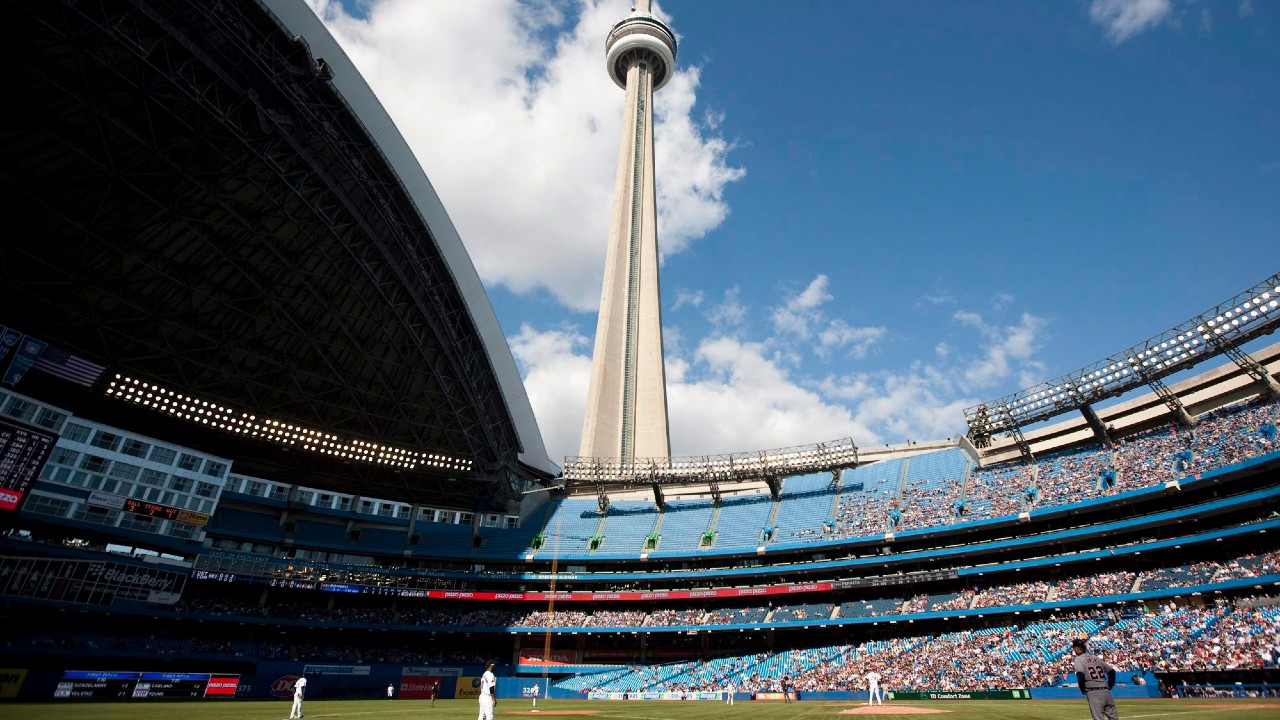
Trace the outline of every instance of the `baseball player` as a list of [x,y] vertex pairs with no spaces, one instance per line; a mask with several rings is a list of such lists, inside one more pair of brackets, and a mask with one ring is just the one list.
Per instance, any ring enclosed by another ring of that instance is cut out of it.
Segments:
[[725,691],[726,697],[726,705],[734,705],[734,700],[735,688],[734,684],[731,680],[726,683]]
[[289,716],[291,720],[303,718],[302,707],[307,681],[306,677],[299,677],[295,682],[293,702]]
[[478,720],[493,720],[496,701],[496,678],[493,672],[494,662],[489,662],[480,680],[479,693],[479,711]]
[[1119,716],[1111,693],[1116,681],[1116,674],[1114,668],[1101,658],[1089,651],[1086,641],[1080,637],[1072,641],[1073,663],[1078,686],[1087,699],[1092,720],[1118,720]]
[[394,696],[394,684],[388,684],[386,691],[386,696],[388,700],[393,700]]
[[881,675],[873,669],[864,676],[868,684],[869,692],[868,706],[872,705],[873,701],[881,705],[883,704],[883,694],[879,685],[881,679]]
[[534,685],[530,689],[530,693],[532,700],[532,707],[535,712],[537,707],[537,702],[539,695],[540,690],[539,686],[535,680]]

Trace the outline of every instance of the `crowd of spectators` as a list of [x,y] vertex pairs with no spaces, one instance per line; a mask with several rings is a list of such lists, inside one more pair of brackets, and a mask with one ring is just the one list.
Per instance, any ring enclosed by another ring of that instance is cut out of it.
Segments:
[[1246,668],[1277,668],[1280,644],[1280,598],[1255,598],[1196,607],[1166,605],[1145,612],[1110,610],[1054,616],[1040,622],[930,636],[904,637],[864,643],[720,658],[707,662],[636,668],[599,687],[605,690],[721,690],[730,683],[741,692],[775,689],[784,675],[801,691],[864,691],[866,673],[875,669],[883,678],[881,685],[895,690],[944,690],[1007,689],[1075,683],[1069,646],[1074,638],[1088,637],[1091,647],[1116,668],[1120,677],[1145,682],[1146,673],[1186,670],[1224,670]]
[[940,526],[964,520],[968,513],[969,504],[962,500],[965,477],[961,477],[939,480],[932,479],[915,479],[905,485],[901,507],[901,518],[897,525],[899,529],[913,529]]
[[971,608],[982,608],[1025,605],[1043,602],[1049,599],[1049,592],[1054,589],[1055,585],[1045,581],[1034,581],[987,588],[977,593]]
[[653,610],[648,614],[640,625],[653,627],[693,625],[701,623],[705,612],[697,609],[683,609],[665,608]]
[[1132,592],[1138,574],[1128,571],[1118,571],[1074,578],[1071,582],[1056,584],[1053,599],[1066,600],[1122,595]]
[[289,597],[259,601],[187,593],[175,609],[179,612],[202,615],[300,619],[312,622],[413,626],[437,628],[625,628],[777,623],[805,621],[819,623],[842,618],[863,618],[1003,607],[1017,607],[1051,602],[1111,597],[1152,590],[1197,586],[1280,573],[1280,549],[1218,561],[1206,561],[1171,567],[1068,576],[1057,579],[979,586],[932,594],[918,593],[908,597],[875,597],[847,600],[837,605],[825,602],[790,605],[713,608],[659,608],[650,609],[567,606],[552,613],[513,606],[508,609],[462,604],[440,606],[403,599],[380,606],[368,604],[325,606],[326,595],[306,603]]

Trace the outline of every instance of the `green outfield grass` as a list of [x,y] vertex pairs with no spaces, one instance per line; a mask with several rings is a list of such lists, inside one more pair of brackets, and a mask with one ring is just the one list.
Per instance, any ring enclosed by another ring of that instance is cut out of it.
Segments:
[[[863,707],[857,703],[800,702],[791,704],[740,702],[731,707],[717,702],[627,702],[539,701],[540,714],[529,715],[530,703],[526,700],[501,700],[494,720],[527,720],[538,717],[577,720],[725,720],[853,719],[864,715],[841,715],[839,711]],[[271,701],[0,704],[0,718],[20,720],[167,720],[173,718],[204,720],[286,720],[290,706],[289,700]],[[307,720],[409,720],[475,720],[478,706],[473,700],[440,700],[433,709],[428,701],[404,700],[320,701],[308,701],[305,708]],[[1004,701],[896,702],[891,704],[950,711],[945,715],[908,715],[895,717],[946,720],[1080,720],[1089,718],[1084,699],[1077,701]],[[1220,700],[1122,700],[1117,703],[1123,720],[1168,718],[1186,720],[1275,720],[1280,717],[1280,701]]]

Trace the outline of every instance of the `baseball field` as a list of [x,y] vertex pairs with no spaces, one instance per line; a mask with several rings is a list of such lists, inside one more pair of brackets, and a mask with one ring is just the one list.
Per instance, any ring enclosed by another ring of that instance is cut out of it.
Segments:
[[[799,702],[790,704],[741,702],[730,707],[718,702],[627,702],[539,701],[539,712],[533,714],[528,700],[501,700],[494,719],[527,720],[540,717],[576,720],[756,720],[838,720],[867,715],[889,715],[946,720],[1088,720],[1088,710],[1085,701],[996,701],[896,702],[873,708],[854,703]],[[287,720],[290,706],[289,700],[265,701],[117,703],[0,704],[0,718],[18,720],[240,720]],[[475,720],[478,705],[472,700],[440,700],[431,708],[429,701],[415,700],[308,701],[305,710],[306,720]],[[1126,700],[1118,702],[1119,715],[1125,720],[1166,718],[1181,720],[1275,720],[1280,717],[1280,700]]]

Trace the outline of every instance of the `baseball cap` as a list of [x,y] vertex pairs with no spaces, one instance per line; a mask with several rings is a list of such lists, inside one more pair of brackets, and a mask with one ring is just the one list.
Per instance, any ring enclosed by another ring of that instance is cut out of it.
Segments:
[[1083,650],[1087,649],[1087,645],[1086,641],[1082,638],[1075,638],[1071,644],[1073,648],[1077,647]]

